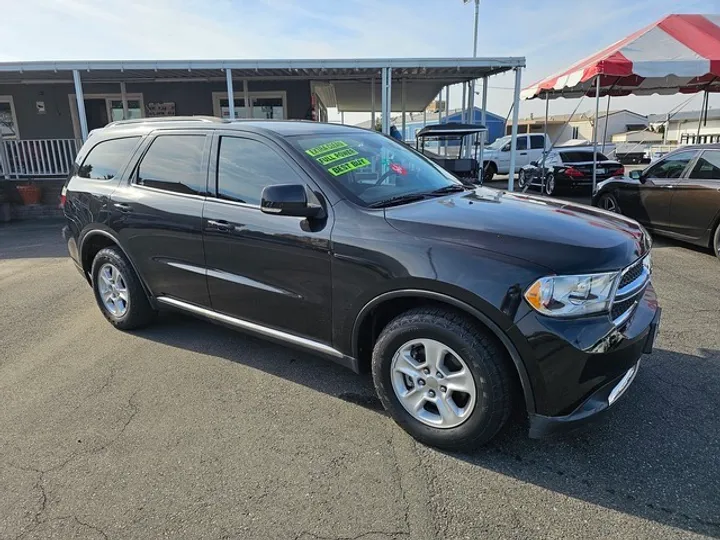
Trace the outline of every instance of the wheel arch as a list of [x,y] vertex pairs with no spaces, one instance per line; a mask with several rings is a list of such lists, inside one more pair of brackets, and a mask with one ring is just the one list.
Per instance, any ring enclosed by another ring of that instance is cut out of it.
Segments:
[[446,294],[420,289],[404,289],[383,293],[369,301],[359,312],[354,322],[352,337],[352,354],[361,365],[363,356],[362,343],[364,339],[372,338],[374,315],[381,306],[389,307],[389,319],[402,312],[416,305],[429,302],[446,306],[465,313],[482,324],[499,342],[507,352],[514,366],[523,395],[527,412],[531,414],[535,412],[535,400],[529,376],[523,361],[517,349],[507,334],[487,315],[475,307]]
[[143,288],[154,307],[154,297],[145,282],[132,258],[122,246],[116,236],[109,231],[102,229],[92,229],[83,235],[79,247],[80,261],[86,278],[92,286],[92,262],[98,252],[102,249],[109,247],[116,247],[123,253],[139,280]]

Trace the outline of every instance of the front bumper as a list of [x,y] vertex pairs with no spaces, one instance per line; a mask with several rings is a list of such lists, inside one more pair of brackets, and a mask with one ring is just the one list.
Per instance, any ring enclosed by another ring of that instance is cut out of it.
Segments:
[[574,428],[596,417],[611,407],[630,385],[637,371],[640,357],[651,352],[659,324],[661,313],[652,285],[648,284],[636,309],[622,325],[615,327],[607,316],[574,320],[552,320],[532,312],[520,320],[516,327],[527,338],[523,359],[531,358],[531,382],[535,399],[535,409],[530,415],[530,437],[539,437]]

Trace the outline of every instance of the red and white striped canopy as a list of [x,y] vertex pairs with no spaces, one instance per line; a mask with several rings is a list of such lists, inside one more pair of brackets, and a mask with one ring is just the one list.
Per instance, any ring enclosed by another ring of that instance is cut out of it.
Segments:
[[522,99],[591,96],[595,96],[596,77],[600,77],[601,95],[622,96],[632,94],[638,95],[688,93],[707,90],[713,92],[720,91],[720,15],[702,15],[681,14],[667,16],[659,21],[630,35],[590,57],[578,62],[566,70],[532,85],[524,90],[521,95]]

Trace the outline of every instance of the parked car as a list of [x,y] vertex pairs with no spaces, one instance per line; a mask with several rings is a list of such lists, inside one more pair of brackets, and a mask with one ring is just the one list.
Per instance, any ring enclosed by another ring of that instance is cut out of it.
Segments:
[[[507,136],[498,139],[485,147],[483,155],[484,171],[484,181],[491,181],[495,174],[510,174],[511,137]],[[517,139],[515,168],[514,173],[532,161],[540,161],[544,150],[551,148],[551,140],[544,134],[518,134]]]
[[158,309],[171,308],[325,356],[357,372],[370,370],[380,399],[396,422],[420,441],[445,448],[470,448],[489,441],[507,421],[513,406],[523,407],[529,415],[531,436],[539,436],[577,425],[608,409],[633,381],[642,354],[651,351],[660,313],[650,278],[650,238],[637,222],[589,207],[484,188],[470,188],[411,148],[379,133],[321,122],[169,120],[125,121],[95,132],[82,147],[64,192],[65,236],[71,258],[92,287],[100,311],[114,327],[127,331],[150,323]]
[[[546,177],[542,189],[547,196],[562,190],[580,188],[592,188],[593,166],[593,148],[574,148],[558,148],[549,152],[545,162],[545,169]],[[624,166],[617,161],[609,160],[604,154],[597,152],[596,177],[597,182],[616,176],[624,175]],[[541,188],[541,180],[542,158],[521,168],[518,177],[518,185],[523,189],[527,183]]]
[[716,255],[720,257],[720,145],[686,146],[671,152],[642,171],[631,171],[629,176],[610,179],[600,184],[593,200],[594,205],[609,211],[620,213],[635,219],[656,233],[713,249]]

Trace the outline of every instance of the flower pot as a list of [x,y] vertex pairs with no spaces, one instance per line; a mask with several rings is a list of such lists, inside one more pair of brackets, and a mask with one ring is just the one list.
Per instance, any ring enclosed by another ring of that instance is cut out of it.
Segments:
[[27,205],[38,204],[41,199],[41,190],[39,186],[33,185],[20,185],[15,187],[22,198],[24,204]]

